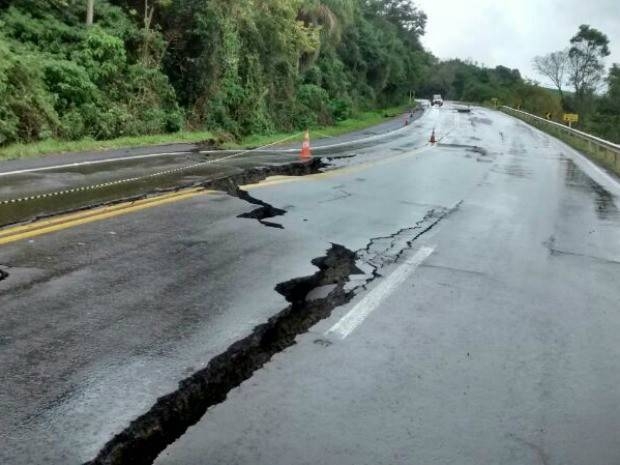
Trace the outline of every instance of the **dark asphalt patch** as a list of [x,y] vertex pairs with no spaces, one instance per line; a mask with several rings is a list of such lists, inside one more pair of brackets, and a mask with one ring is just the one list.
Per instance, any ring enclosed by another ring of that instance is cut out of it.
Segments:
[[[132,422],[127,429],[113,438],[89,465],[118,465],[123,464],[142,465],[151,464],[164,448],[178,438],[191,426],[200,420],[208,408],[224,401],[229,391],[248,379],[277,353],[294,344],[297,335],[307,332],[314,324],[330,315],[333,309],[351,300],[354,295],[352,290],[344,290],[351,274],[364,274],[356,266],[356,253],[334,243],[324,256],[311,261],[319,270],[314,275],[294,279],[278,284],[275,289],[286,298],[290,305],[263,324],[256,327],[249,336],[233,344],[223,353],[210,360],[206,368],[180,382],[178,390],[159,399],[147,413]],[[323,298],[307,299],[311,291],[324,286],[333,286],[331,291]]]
[[487,156],[488,154],[487,150],[479,146],[475,145],[460,144],[452,143],[438,143],[436,146],[446,148],[453,148],[464,149],[470,152],[477,153],[483,156]]
[[9,275],[8,272],[4,271],[5,270],[0,269],[0,281],[4,280],[4,279],[8,278]]
[[476,123],[479,123],[487,125],[492,125],[492,123],[491,119],[487,118],[475,117],[475,116],[470,118],[470,124],[471,122],[472,126],[475,126]]
[[603,220],[612,220],[620,222],[620,211],[614,201],[614,196],[607,190],[587,175],[570,159],[565,159],[564,164],[565,168],[564,179],[566,185],[572,188],[584,191],[592,194],[594,206],[597,216]]

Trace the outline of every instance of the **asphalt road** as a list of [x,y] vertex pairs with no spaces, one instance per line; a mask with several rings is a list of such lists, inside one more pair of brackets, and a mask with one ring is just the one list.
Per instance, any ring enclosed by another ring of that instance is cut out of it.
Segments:
[[[353,299],[298,337],[296,344],[277,354],[159,456],[159,465],[238,464],[487,464],[606,465],[620,462],[620,201],[620,183],[563,144],[503,114],[480,109],[461,115],[448,105],[428,112],[404,134],[340,155],[325,172],[302,177],[280,177],[246,188],[252,196],[287,212],[270,220],[283,228],[267,227],[251,218],[237,218],[257,207],[221,193],[205,193],[184,200],[0,246],[0,268],[10,275],[0,282],[0,368],[3,374],[0,463],[82,463],[95,457],[104,444],[184,379],[203,368],[213,358],[288,305],[275,285],[316,272],[312,259],[324,255],[334,242],[355,253],[360,273],[349,276]],[[442,142],[434,147],[423,144],[433,126]]]
[[[31,221],[36,218],[99,205],[123,199],[130,199],[153,193],[200,184],[206,181],[236,174],[253,167],[263,167],[289,163],[298,159],[302,136],[298,135],[291,139],[278,144],[249,151],[229,151],[213,150],[201,144],[180,144],[106,151],[51,155],[7,161],[0,164],[0,226]],[[385,142],[405,137],[421,145],[427,142],[430,128],[416,121],[423,112],[418,110],[413,118],[403,115],[372,127],[335,137],[321,137],[320,133],[312,133],[314,154],[330,156],[348,155]],[[405,117],[411,125],[404,126]]]

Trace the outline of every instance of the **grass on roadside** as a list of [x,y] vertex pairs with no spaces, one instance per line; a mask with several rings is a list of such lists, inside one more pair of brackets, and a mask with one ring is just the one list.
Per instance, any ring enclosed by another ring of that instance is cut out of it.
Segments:
[[14,144],[0,149],[0,160],[7,160],[34,156],[55,153],[59,153],[93,151],[97,151],[132,147],[136,147],[177,143],[192,143],[199,142],[213,138],[213,133],[206,131],[196,132],[184,131],[179,133],[125,137],[102,141],[90,139],[84,139],[76,141],[62,141],[50,139],[35,143],[25,144]]
[[[214,133],[207,131],[196,132],[184,131],[179,133],[125,137],[101,141],[90,139],[85,139],[77,141],[61,141],[52,139],[30,144],[14,144],[0,149],[0,161],[36,156],[54,153],[62,153],[94,151],[177,143],[195,143],[215,138]],[[313,139],[332,137],[367,128],[399,115],[404,110],[404,106],[366,112],[357,115],[353,118],[338,122],[334,126],[311,128]],[[236,143],[225,143],[222,148],[253,148],[270,144],[285,139],[289,141],[299,141],[304,137],[297,131],[292,133],[277,133],[265,135],[251,135]]]
[[[352,118],[338,122],[332,126],[325,126],[310,128],[310,134],[313,140],[337,136],[374,126],[399,115],[404,111],[405,106],[398,106],[385,109],[365,112],[359,114]],[[223,148],[231,149],[248,148],[254,148],[272,144],[287,139],[283,142],[300,141],[303,139],[303,133],[298,131],[291,133],[276,133],[265,135],[251,135],[244,138],[239,142],[232,142],[224,144]]]

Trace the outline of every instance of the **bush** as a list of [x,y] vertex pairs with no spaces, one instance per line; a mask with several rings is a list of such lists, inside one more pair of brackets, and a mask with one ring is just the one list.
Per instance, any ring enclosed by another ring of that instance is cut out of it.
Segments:
[[58,117],[53,108],[52,96],[46,91],[42,78],[41,64],[38,60],[26,55],[18,56],[11,51],[4,39],[0,35],[0,94],[2,98],[0,102],[0,144],[5,144],[22,141],[29,142],[54,135],[59,124]]
[[[97,25],[86,29],[83,24],[83,4],[70,0],[61,9],[51,3],[20,0],[4,11],[0,10],[0,22],[4,35],[0,37],[0,93],[4,97],[0,103],[0,145],[16,142],[29,142],[52,137],[75,139],[86,137],[105,139],[128,135],[151,134],[181,130],[185,117],[178,105],[174,90],[151,56],[144,60],[149,66],[137,61],[139,53],[128,54],[125,40],[131,41],[141,36],[141,29],[120,9],[102,0],[97,3]],[[161,41],[159,32],[152,31],[149,36],[154,40],[151,50],[161,58]]]
[[334,120],[338,121],[342,121],[351,118],[353,115],[353,104],[351,99],[337,99],[330,102],[329,105],[330,111]]

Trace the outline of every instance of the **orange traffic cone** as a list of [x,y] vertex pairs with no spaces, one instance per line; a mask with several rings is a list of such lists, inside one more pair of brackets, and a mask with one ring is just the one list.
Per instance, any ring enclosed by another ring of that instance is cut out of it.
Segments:
[[432,132],[430,139],[430,143],[433,144],[437,143],[436,142],[435,131],[435,129],[433,129]]
[[308,160],[312,158],[311,152],[310,141],[309,132],[310,131],[306,130],[304,136],[304,138],[300,155],[300,159],[303,160]]

